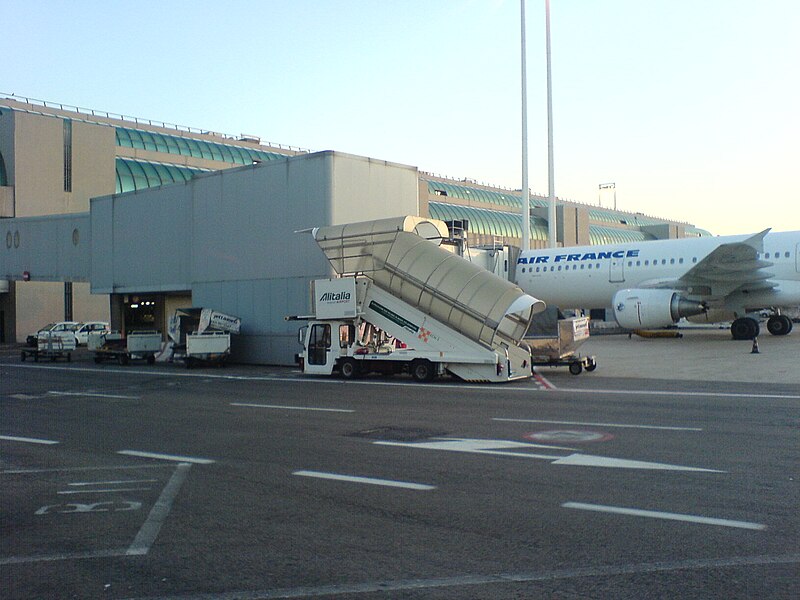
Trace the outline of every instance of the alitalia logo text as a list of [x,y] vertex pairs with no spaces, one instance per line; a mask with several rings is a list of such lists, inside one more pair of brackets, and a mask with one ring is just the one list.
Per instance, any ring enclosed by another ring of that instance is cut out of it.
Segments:
[[346,291],[340,292],[327,292],[322,295],[319,300],[321,302],[334,302],[349,301],[351,297],[350,293]]

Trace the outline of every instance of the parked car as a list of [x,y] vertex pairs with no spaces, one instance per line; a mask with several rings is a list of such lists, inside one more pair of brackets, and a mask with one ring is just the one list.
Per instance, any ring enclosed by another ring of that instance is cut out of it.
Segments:
[[37,346],[37,338],[40,333],[54,332],[77,331],[83,323],[71,321],[64,321],[66,322],[51,323],[38,330],[35,334],[27,335],[26,342],[28,346],[33,347]]
[[109,324],[108,322],[94,321],[89,321],[82,324],[80,328],[76,330],[75,335],[77,345],[87,345],[89,333],[96,332],[105,332],[110,331]]

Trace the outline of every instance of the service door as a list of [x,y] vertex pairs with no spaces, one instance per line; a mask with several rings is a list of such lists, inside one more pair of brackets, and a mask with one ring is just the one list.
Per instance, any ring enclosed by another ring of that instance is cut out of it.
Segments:
[[620,283],[625,281],[624,270],[624,258],[618,258],[612,257],[610,261],[609,282],[614,283]]
[[800,243],[798,243],[796,247],[796,252],[795,256],[796,260],[796,268],[797,272],[800,272]]
[[331,343],[331,325],[327,323],[316,323],[311,325],[308,340],[305,368],[305,373],[316,374],[331,374],[333,369],[335,358]]

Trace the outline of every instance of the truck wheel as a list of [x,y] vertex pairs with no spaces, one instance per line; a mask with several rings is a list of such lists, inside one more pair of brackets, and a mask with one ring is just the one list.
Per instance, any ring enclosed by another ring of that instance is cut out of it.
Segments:
[[359,374],[359,366],[356,360],[348,357],[342,360],[340,367],[340,373],[344,379],[355,379]]
[[593,372],[597,367],[597,363],[593,361],[586,366],[586,371],[589,372]]
[[155,356],[153,355],[148,355],[146,361],[148,365],[153,365],[155,362]]
[[118,364],[122,366],[124,366],[128,364],[128,356],[124,354],[119,354],[118,357]]
[[413,379],[419,382],[428,382],[434,379],[436,374],[435,372],[434,365],[426,359],[416,359],[411,363],[410,370]]
[[574,375],[578,375],[582,372],[583,368],[580,362],[573,362],[569,364],[569,372]]

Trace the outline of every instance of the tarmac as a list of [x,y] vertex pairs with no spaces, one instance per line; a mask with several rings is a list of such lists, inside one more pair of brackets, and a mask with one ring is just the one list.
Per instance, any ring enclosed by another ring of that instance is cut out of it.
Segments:
[[[678,330],[682,337],[662,338],[644,338],[633,334],[593,335],[576,351],[583,355],[595,355],[599,367],[589,376],[598,377],[660,379],[762,383],[797,385],[800,392],[800,327],[796,324],[793,332],[785,336],[771,336],[762,327],[762,334],[757,339],[757,353],[752,340],[738,341],[732,339],[729,329],[689,328]],[[546,376],[547,369],[539,371]]]
[[[576,349],[577,354],[595,356],[598,366],[594,372],[578,376],[584,378],[619,378],[714,382],[733,382],[795,385],[800,393],[800,324],[795,324],[794,331],[785,336],[771,336],[762,326],[762,334],[757,338],[758,352],[754,353],[752,340],[738,341],[732,339],[729,329],[705,328],[687,328],[678,330],[682,337],[648,338],[622,333],[592,333],[590,338]],[[0,356],[5,360],[17,361],[23,344],[0,344]],[[253,368],[273,374],[286,373],[287,367],[248,367],[231,365],[225,372],[230,375],[242,368],[251,373]],[[81,347],[72,357],[73,362],[93,364],[90,352]],[[566,368],[537,367],[537,371],[546,377],[555,372],[567,373]]]

